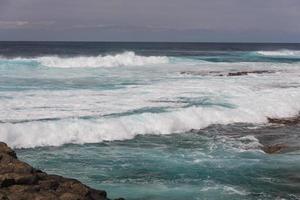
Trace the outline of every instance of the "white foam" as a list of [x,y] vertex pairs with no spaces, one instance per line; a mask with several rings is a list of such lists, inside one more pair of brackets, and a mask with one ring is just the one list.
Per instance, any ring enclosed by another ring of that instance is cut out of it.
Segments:
[[141,56],[137,55],[133,52],[126,52],[121,54],[101,56],[102,55],[96,56],[84,56],[68,58],[56,57],[57,56],[41,57],[36,59],[41,65],[49,67],[66,68],[77,68],[88,67],[92,68],[101,67],[108,67],[131,66],[140,66],[147,65],[160,64],[169,63],[169,58],[162,56]]
[[30,62],[34,61],[37,62],[43,66],[47,67],[62,68],[88,68],[109,67],[132,66],[155,65],[160,64],[164,64],[169,63],[169,58],[165,56],[143,56],[137,55],[133,52],[125,52],[120,54],[112,55],[86,56],[67,57],[51,56],[45,56],[33,58],[24,58],[20,57],[11,59],[0,57],[0,60],[12,62],[12,61],[23,62]]
[[[118,77],[117,82],[128,73],[126,79],[133,80],[140,79],[147,80],[147,84],[128,86],[120,89],[108,90],[65,90],[49,91],[41,90],[0,92],[0,120],[8,123],[0,123],[0,141],[3,141],[16,148],[25,148],[43,146],[57,146],[69,143],[95,143],[107,140],[119,140],[130,139],[139,134],[167,134],[183,132],[192,129],[201,129],[213,124],[227,124],[241,122],[258,124],[267,122],[267,117],[287,117],[295,115],[300,111],[300,92],[299,87],[300,83],[299,74],[299,64],[249,63],[216,63],[213,65],[201,64],[194,66],[189,66],[192,70],[211,69],[231,70],[232,68],[240,70],[249,68],[282,70],[280,74],[274,73],[258,76],[224,77],[190,77],[182,76],[179,72],[187,67],[183,65],[168,65],[161,68],[155,67],[148,69],[138,67],[130,72],[124,68],[116,70],[109,70],[109,76]],[[158,107],[167,107],[166,112],[162,113],[152,113],[146,112],[142,113],[124,114],[133,110]],[[192,101],[212,103],[210,105],[189,106],[188,101]],[[13,124],[8,121],[33,120],[30,122]],[[37,119],[60,118],[56,121],[36,121]],[[86,116],[95,116],[94,119],[83,120],[78,118]],[[293,70],[292,74],[283,70]],[[291,85],[297,87],[281,87]],[[33,74],[36,79],[39,74]],[[227,107],[222,104],[231,105]],[[47,78],[52,75],[47,74]]]
[[215,186],[209,186],[203,187],[200,191],[204,192],[209,191],[214,191],[215,193],[218,192],[226,193],[232,195],[238,195],[245,196],[249,194],[250,193],[245,190],[244,189],[230,186],[216,184]]
[[280,50],[276,51],[257,51],[256,53],[260,55],[274,57],[300,57],[300,51],[294,50]]
[[[300,108],[300,92],[293,90],[284,90],[280,91],[264,91],[267,96],[262,96],[258,93],[253,92],[245,93],[231,101],[236,104],[237,108],[226,108],[217,106],[211,107],[195,107],[183,108],[164,113],[145,113],[126,116],[113,118],[103,118],[96,120],[76,120],[44,121],[37,121],[25,123],[12,124],[8,123],[0,124],[0,140],[6,142],[13,147],[20,148],[20,147],[57,146],[68,143],[75,143],[79,144],[86,143],[95,143],[105,141],[131,139],[139,134],[167,134],[183,132],[192,129],[199,129],[204,128],[212,124],[226,124],[242,122],[249,123],[263,123],[267,122],[267,117],[278,117],[296,115]],[[289,94],[289,98],[285,97]]]

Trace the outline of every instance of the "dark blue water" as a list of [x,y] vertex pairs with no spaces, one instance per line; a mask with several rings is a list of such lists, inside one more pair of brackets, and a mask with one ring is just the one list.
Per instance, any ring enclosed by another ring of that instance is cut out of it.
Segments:
[[[142,42],[0,42],[0,55],[7,57],[16,57],[20,56],[25,57],[32,57],[52,55],[65,56],[80,56],[84,55],[89,56],[97,56],[100,54],[115,54],[130,51],[136,52],[138,54],[147,56],[151,55],[162,56],[192,56],[209,57],[209,58],[221,61],[220,55],[224,59],[233,60],[234,58],[240,60],[247,60],[246,56],[248,52],[265,51],[296,50],[294,51],[300,50],[300,44],[282,43],[225,43],[164,43]],[[258,58],[251,58],[257,61],[260,59],[271,60],[270,57],[266,59],[263,55]],[[279,61],[275,56],[271,58]]]

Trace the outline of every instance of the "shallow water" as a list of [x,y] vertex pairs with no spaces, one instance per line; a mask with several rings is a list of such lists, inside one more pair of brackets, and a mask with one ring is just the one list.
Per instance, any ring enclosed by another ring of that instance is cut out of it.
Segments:
[[[16,151],[20,158],[48,172],[76,178],[93,187],[105,189],[112,198],[123,196],[127,199],[262,199],[300,199],[300,153],[299,149],[300,145],[300,126],[288,127],[258,127],[247,124],[238,124],[229,126],[214,126],[198,131],[161,136],[150,135],[138,136],[134,139],[123,141],[105,142],[97,144],[73,145],[66,145],[59,147],[46,147],[34,149],[25,149]],[[291,147],[286,153],[269,155],[263,152],[260,148],[263,144],[257,138],[275,144],[287,144]]]

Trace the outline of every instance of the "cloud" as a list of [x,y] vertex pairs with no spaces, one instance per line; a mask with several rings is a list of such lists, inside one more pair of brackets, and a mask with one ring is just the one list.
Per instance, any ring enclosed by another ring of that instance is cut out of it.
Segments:
[[16,28],[24,26],[30,23],[27,21],[0,21],[0,28],[8,29],[12,28]]
[[160,31],[210,31],[210,29],[204,28],[190,27],[192,28],[183,27],[177,26],[179,27],[175,27],[164,25],[166,26],[156,25],[146,25],[148,24],[141,25],[121,24],[122,25],[116,24],[76,24],[69,27],[61,28],[65,30],[72,29],[76,29],[95,30],[100,30],[127,31],[151,31],[155,32]]
[[16,21],[0,21],[0,29],[14,29],[31,28],[37,28],[46,27],[51,25],[55,23],[54,21],[37,21],[33,22],[22,20],[18,20]]

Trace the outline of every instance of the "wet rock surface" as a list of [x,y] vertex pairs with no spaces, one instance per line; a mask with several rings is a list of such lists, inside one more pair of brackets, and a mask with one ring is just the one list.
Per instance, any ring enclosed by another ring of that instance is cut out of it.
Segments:
[[70,200],[108,200],[107,196],[105,191],[97,190],[91,188],[74,179],[65,178],[61,176],[53,175],[49,175],[46,173],[32,167],[28,164],[17,159],[16,153],[4,143],[0,142],[0,200]]

